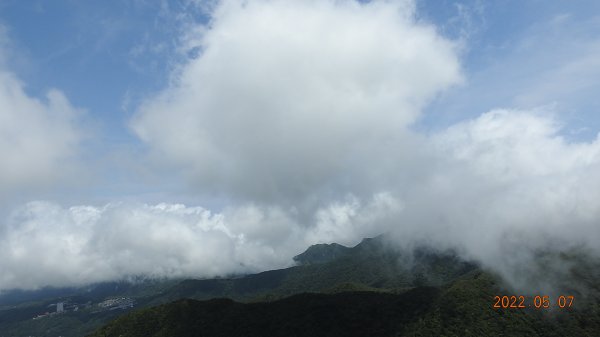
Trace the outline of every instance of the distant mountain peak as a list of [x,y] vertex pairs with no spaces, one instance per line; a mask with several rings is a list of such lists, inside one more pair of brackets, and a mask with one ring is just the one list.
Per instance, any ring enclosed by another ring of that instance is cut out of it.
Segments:
[[336,243],[332,243],[330,244],[316,244],[311,246],[304,252],[298,255],[293,258],[296,262],[303,265],[321,263],[327,263],[347,254],[352,249]]
[[293,260],[302,265],[325,263],[330,262],[353,252],[368,250],[373,250],[382,249],[384,246],[383,239],[384,241],[384,234],[369,238],[363,238],[360,243],[353,247],[349,247],[336,243],[321,243],[310,246],[307,250],[293,258]]

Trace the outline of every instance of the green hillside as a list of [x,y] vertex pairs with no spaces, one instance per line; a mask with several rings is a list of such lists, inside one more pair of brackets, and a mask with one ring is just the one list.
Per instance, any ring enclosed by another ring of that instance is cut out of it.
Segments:
[[171,304],[145,310],[120,318],[92,335],[93,337],[126,336],[152,337],[157,336],[176,336],[181,337],[196,336],[390,336],[401,330],[403,325],[417,320],[420,314],[425,313],[438,295],[436,288],[418,288],[400,295],[372,292],[354,292],[329,295],[321,294],[304,294],[296,295],[274,302],[242,304],[228,299],[218,299],[205,301],[181,300]]
[[271,302],[241,304],[228,299],[216,299],[205,301],[182,300],[165,305],[132,313],[118,319],[94,333],[91,337],[144,337],[231,336],[441,336],[597,336],[600,329],[600,313],[597,302],[570,310],[506,309],[492,309],[493,298],[500,290],[491,275],[476,271],[444,287],[418,287],[399,294],[375,292],[345,292],[334,294],[302,294]]
[[352,249],[336,243],[329,244],[316,244],[311,246],[304,252],[294,257],[294,261],[304,265],[309,264],[330,262],[351,252]]
[[365,287],[370,289],[395,290],[424,285],[437,286],[445,284],[476,268],[475,264],[463,261],[451,252],[436,252],[422,248],[412,252],[408,263],[405,258],[406,253],[387,246],[383,237],[365,239],[355,247],[349,248],[339,245],[316,245],[311,247],[304,253],[294,259],[304,264],[286,269],[268,271],[233,279],[187,280],[180,283],[162,296],[155,299],[156,303],[175,300],[180,298],[207,299],[218,297],[225,297],[243,301],[275,299],[304,292],[325,292],[342,284],[355,284],[358,288]]

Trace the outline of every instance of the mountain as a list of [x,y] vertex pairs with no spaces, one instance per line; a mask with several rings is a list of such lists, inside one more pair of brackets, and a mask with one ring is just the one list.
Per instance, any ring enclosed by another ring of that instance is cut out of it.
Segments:
[[418,248],[411,252],[399,250],[387,245],[384,237],[380,237],[365,239],[355,247],[349,248],[337,244],[312,246],[303,253],[293,258],[302,265],[284,269],[268,271],[239,278],[231,279],[185,280],[154,300],[156,304],[183,298],[200,299],[208,299],[218,297],[225,297],[242,301],[272,300],[304,292],[336,292],[341,287],[347,290],[378,290],[383,291],[402,290],[418,285],[440,286],[476,268],[476,264],[462,260],[452,252],[438,252],[423,248]]
[[293,260],[302,265],[306,265],[310,264],[330,262],[351,252],[351,249],[342,245],[335,243],[329,244],[318,244],[310,246],[306,251],[294,257]]
[[[364,240],[354,247],[331,244],[314,245],[295,257],[296,266],[238,277],[198,280],[176,280],[124,282],[109,283],[78,289],[70,296],[32,301],[0,308],[0,336],[48,336],[81,337],[96,331],[92,336],[187,336],[186,331],[195,336],[279,336],[330,336],[345,335],[417,336],[510,335],[552,336],[562,333],[567,336],[598,336],[600,331],[600,263],[577,254],[544,254],[540,256],[541,267],[550,259],[569,260],[574,276],[564,283],[574,289],[587,289],[572,292],[577,298],[577,308],[568,310],[492,309],[495,295],[512,295],[498,277],[483,270],[476,263],[465,261],[452,251],[440,251],[424,247],[407,250],[388,245],[384,236]],[[91,304],[79,310],[32,320],[42,310],[57,310],[56,302]],[[126,304],[107,309],[101,305],[114,302]]]
[[391,336],[593,336],[597,336],[600,331],[600,320],[599,301],[574,309],[563,310],[515,309],[492,309],[494,295],[502,292],[492,275],[479,271],[473,271],[447,285],[439,287],[416,287],[401,293],[363,292],[346,292],[334,294],[301,294],[270,302],[254,303],[240,303],[227,299],[214,299],[205,301],[181,300],[168,304],[131,313],[117,319],[94,333],[89,337],[137,337],[248,336],[286,336]]
[[[497,276],[483,270],[475,264],[461,259],[451,251],[441,252],[422,247],[409,251],[399,250],[386,244],[385,237],[366,239],[353,248],[333,244],[312,246],[294,259],[301,265],[290,268],[265,272],[236,279],[214,280],[187,280],[170,289],[182,297],[197,298],[212,298],[203,301],[181,300],[124,315],[95,332],[91,337],[182,336],[435,336],[600,336],[600,264],[588,256],[571,253],[542,253],[538,262],[542,267],[551,258],[571,262],[571,275],[563,290],[575,295],[578,305],[562,309],[556,306],[556,298],[552,299],[552,309],[536,308],[534,296],[523,297],[528,308],[493,308],[495,296],[513,294]],[[215,294],[229,299],[214,299]]]
[[300,294],[273,302],[241,304],[228,299],[217,299],[205,301],[181,300],[167,305],[149,309],[125,316],[104,327],[91,336],[96,337],[123,336],[133,337],[174,336],[182,337],[203,336],[314,336],[391,336],[406,324],[417,320],[419,316],[427,311],[437,295],[436,288],[418,288],[399,295],[374,292],[362,292],[340,293],[331,295],[321,294]]

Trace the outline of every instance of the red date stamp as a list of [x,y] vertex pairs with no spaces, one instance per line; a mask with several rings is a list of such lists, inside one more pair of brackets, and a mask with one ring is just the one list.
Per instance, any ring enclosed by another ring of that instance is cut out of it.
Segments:
[[523,309],[527,308],[544,309],[548,309],[552,307],[557,307],[561,309],[572,308],[574,301],[574,296],[570,295],[561,295],[556,298],[551,299],[549,295],[538,295],[531,297],[519,295],[517,296],[514,295],[510,296],[494,296],[493,309]]

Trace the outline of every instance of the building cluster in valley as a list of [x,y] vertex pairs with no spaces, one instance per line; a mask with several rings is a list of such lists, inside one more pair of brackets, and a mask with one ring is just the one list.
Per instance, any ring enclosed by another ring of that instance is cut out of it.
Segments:
[[[102,302],[98,303],[98,307],[102,308],[106,310],[112,310],[132,308],[136,302],[132,299],[127,297],[121,297],[119,298],[114,298],[108,299]],[[104,310],[99,310],[102,311]]]
[[68,301],[49,304],[47,307],[49,310],[34,317],[34,320],[70,312],[76,312],[82,309],[88,309],[92,310],[91,313],[96,313],[113,310],[123,310],[133,308],[136,301],[128,297],[120,297],[118,298],[110,298],[93,305],[91,301],[83,304],[73,303]]

